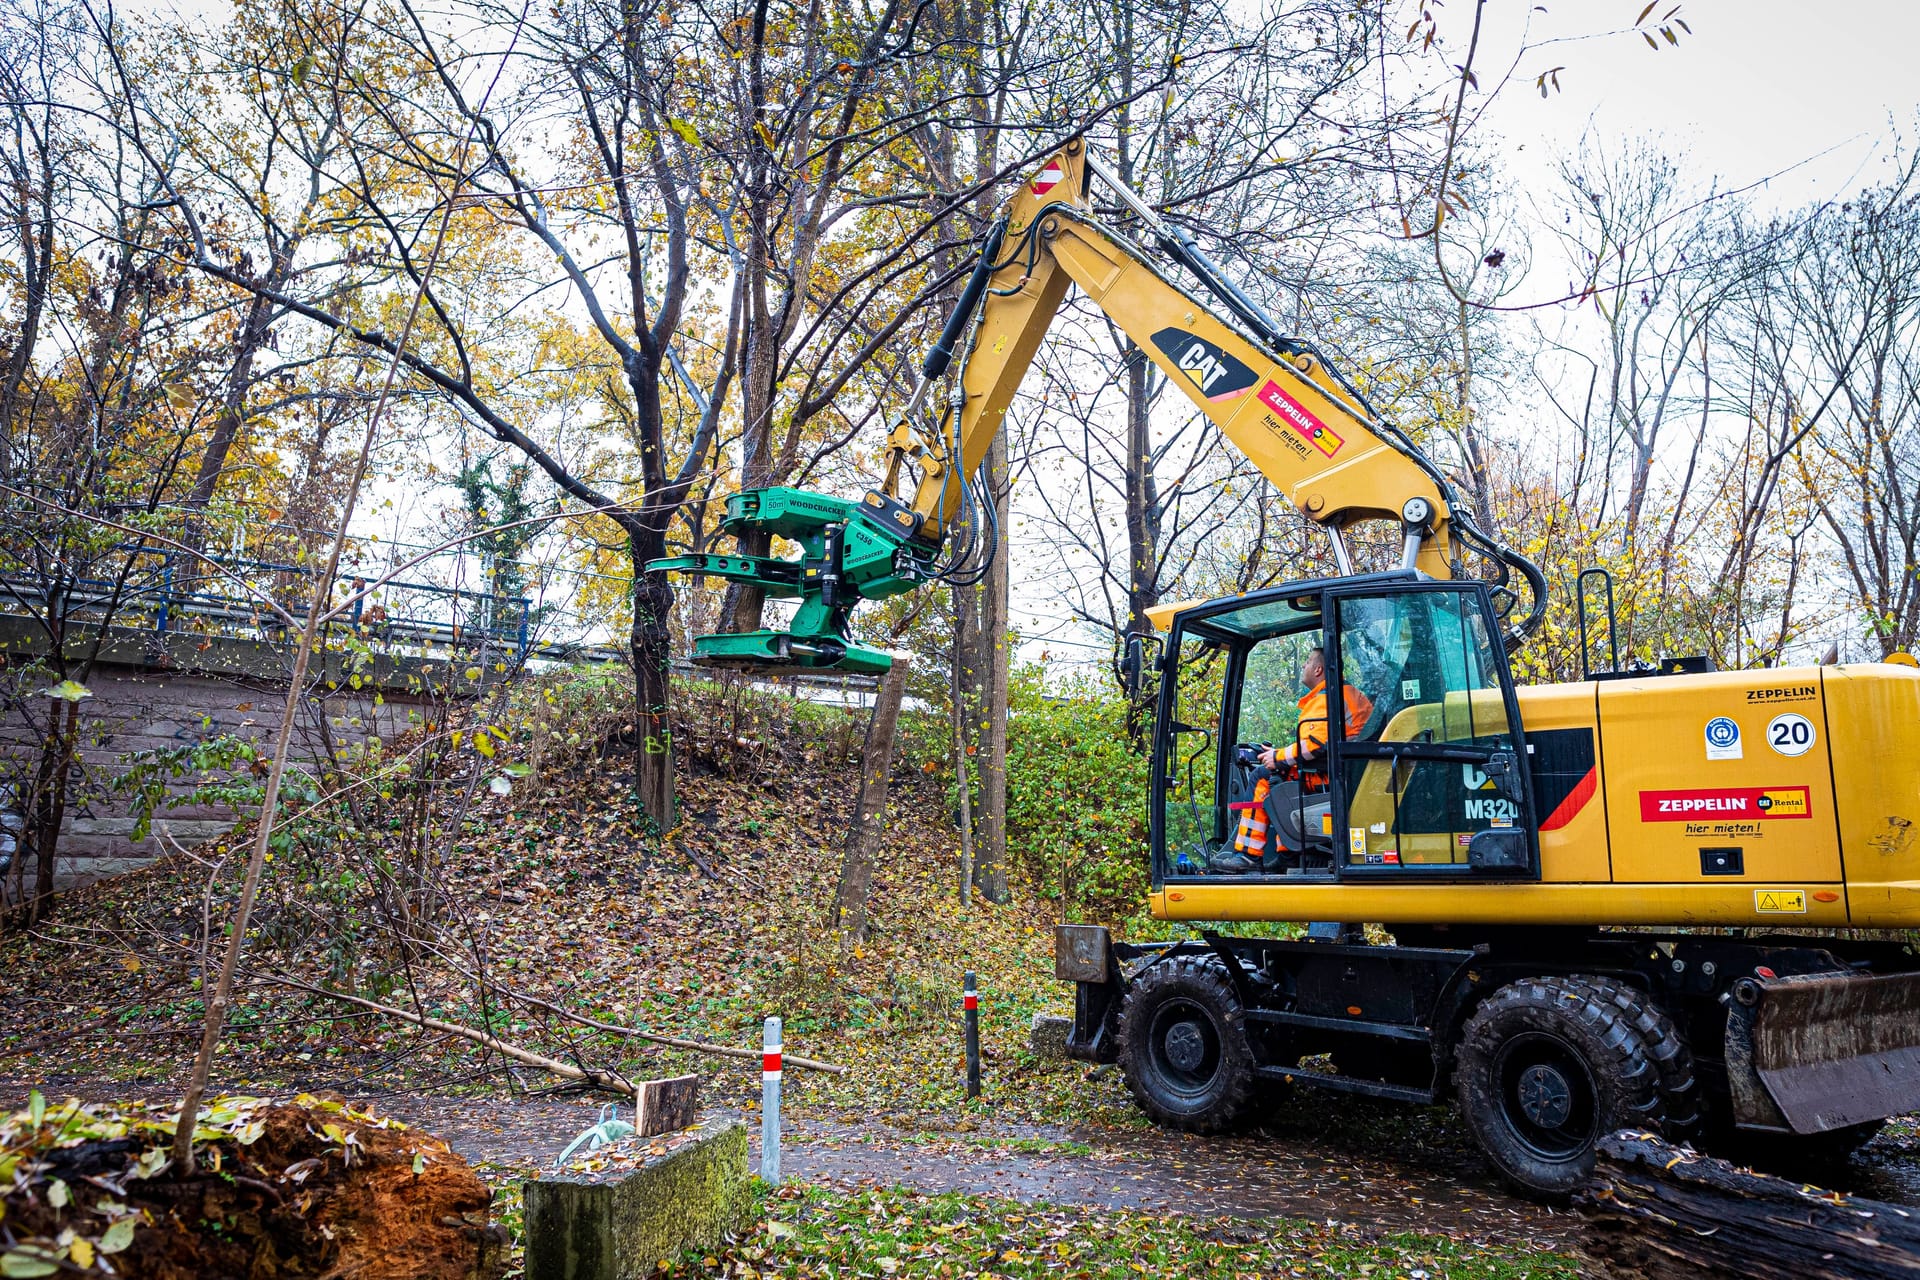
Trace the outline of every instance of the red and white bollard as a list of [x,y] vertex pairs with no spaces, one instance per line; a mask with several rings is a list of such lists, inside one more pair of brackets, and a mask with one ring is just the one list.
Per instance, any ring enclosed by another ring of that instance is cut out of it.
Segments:
[[967,1075],[966,1098],[971,1099],[979,1096],[981,1087],[980,1050],[976,975],[970,971],[964,974],[963,1007],[964,1011]]
[[765,1019],[763,1034],[763,1096],[761,1177],[770,1185],[778,1185],[780,1181],[780,1109],[782,1066],[782,1020],[778,1017],[769,1017]]

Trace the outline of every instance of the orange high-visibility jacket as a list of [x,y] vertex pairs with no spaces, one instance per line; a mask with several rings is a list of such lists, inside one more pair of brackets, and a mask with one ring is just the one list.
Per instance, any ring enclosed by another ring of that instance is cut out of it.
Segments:
[[[1297,744],[1289,744],[1280,753],[1280,759],[1287,764],[1298,763],[1299,756],[1315,757],[1325,750],[1329,718],[1326,686],[1323,679],[1298,700],[1300,714]],[[1343,698],[1346,710],[1345,735],[1352,738],[1365,726],[1372,713],[1373,704],[1365,694],[1349,684],[1343,686]]]

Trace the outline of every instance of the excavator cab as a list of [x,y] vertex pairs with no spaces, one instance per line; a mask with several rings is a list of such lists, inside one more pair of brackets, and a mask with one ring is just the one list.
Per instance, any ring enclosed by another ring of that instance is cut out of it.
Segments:
[[[1410,571],[1294,583],[1187,608],[1171,614],[1155,735],[1151,822],[1155,884],[1195,877],[1417,878],[1538,880],[1539,851],[1525,740],[1489,588],[1481,582],[1435,581]],[[1267,746],[1281,748],[1282,769],[1261,769],[1257,754]]]

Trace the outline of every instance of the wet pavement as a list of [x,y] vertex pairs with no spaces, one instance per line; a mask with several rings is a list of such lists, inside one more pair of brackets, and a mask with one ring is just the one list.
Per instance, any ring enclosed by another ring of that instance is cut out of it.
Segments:
[[[1449,1142],[1415,1142],[1417,1153],[1364,1154],[1346,1142],[1280,1127],[1243,1136],[1206,1137],[1145,1129],[1064,1128],[901,1117],[859,1124],[802,1117],[791,1118],[783,1140],[782,1169],[785,1179],[851,1188],[880,1185],[1006,1197],[1017,1200],[1203,1216],[1283,1217],[1349,1224],[1378,1230],[1439,1232],[1489,1242],[1521,1241],[1550,1247],[1566,1243],[1577,1224],[1570,1215],[1505,1194],[1472,1153]],[[377,1101],[379,1111],[428,1128],[473,1161],[542,1165],[598,1116],[595,1101],[481,1101],[395,1094]],[[1411,1118],[1408,1109],[1367,1107],[1369,1125]],[[748,1116],[757,1162],[758,1118]]]

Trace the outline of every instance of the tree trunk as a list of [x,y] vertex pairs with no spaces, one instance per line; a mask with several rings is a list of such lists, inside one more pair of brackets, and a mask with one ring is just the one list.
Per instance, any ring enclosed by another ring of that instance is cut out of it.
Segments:
[[[1142,350],[1128,343],[1127,409],[1126,518],[1128,541],[1128,605],[1127,636],[1149,637],[1154,629],[1146,611],[1158,602],[1158,499],[1153,471],[1150,427],[1151,368]],[[1128,686],[1123,690],[1127,699],[1126,732],[1137,749],[1144,749],[1149,702],[1143,670],[1129,669]]]
[[1003,514],[998,523],[994,560],[980,594],[979,626],[974,635],[972,663],[979,680],[979,743],[977,757],[980,776],[980,814],[973,883],[984,897],[997,904],[1008,900],[1006,857],[1006,741],[1010,668],[1008,627],[1010,586],[1008,542],[1010,479],[1004,433],[995,439],[986,457],[986,480],[993,504]]
[[896,739],[896,732],[909,662],[904,656],[896,656],[879,684],[862,754],[862,773],[854,817],[847,836],[838,883],[834,922],[840,932],[842,950],[866,939],[867,933],[867,904],[876,859],[886,826],[885,818]]
[[[197,510],[203,509],[210,503],[245,416],[246,403],[253,381],[252,371],[256,356],[267,340],[272,304],[264,295],[254,294],[236,342],[236,354],[227,379],[221,407],[216,417],[212,433],[200,459],[195,481],[184,505]],[[276,288],[283,284],[278,271],[270,282]]]
[[665,555],[664,536],[652,531],[629,532],[634,589],[630,649],[635,679],[635,799],[646,817],[662,832],[678,825],[674,799],[674,756],[671,730],[669,677],[671,646],[669,616],[675,597],[665,573],[645,571],[646,562]]
[[78,702],[68,702],[51,708],[49,731],[37,772],[31,822],[36,877],[35,890],[25,915],[29,927],[47,918],[52,913],[58,847],[67,804],[69,783],[77,740]]
[[961,860],[959,882],[959,895],[963,906],[971,903],[974,856],[970,771],[968,765],[968,687],[964,659],[968,592],[956,587],[952,589],[954,613],[952,636],[951,687],[953,734]]
[[1584,1223],[1579,1248],[1590,1265],[1584,1273],[1612,1280],[1705,1280],[1709,1277],[1739,1276],[1754,1280],[1825,1280],[1829,1278],[1920,1277],[1920,1219],[1893,1205],[1821,1191],[1803,1184],[1758,1174],[1665,1143],[1649,1134],[1624,1131],[1602,1140],[1594,1178],[1576,1202]]

